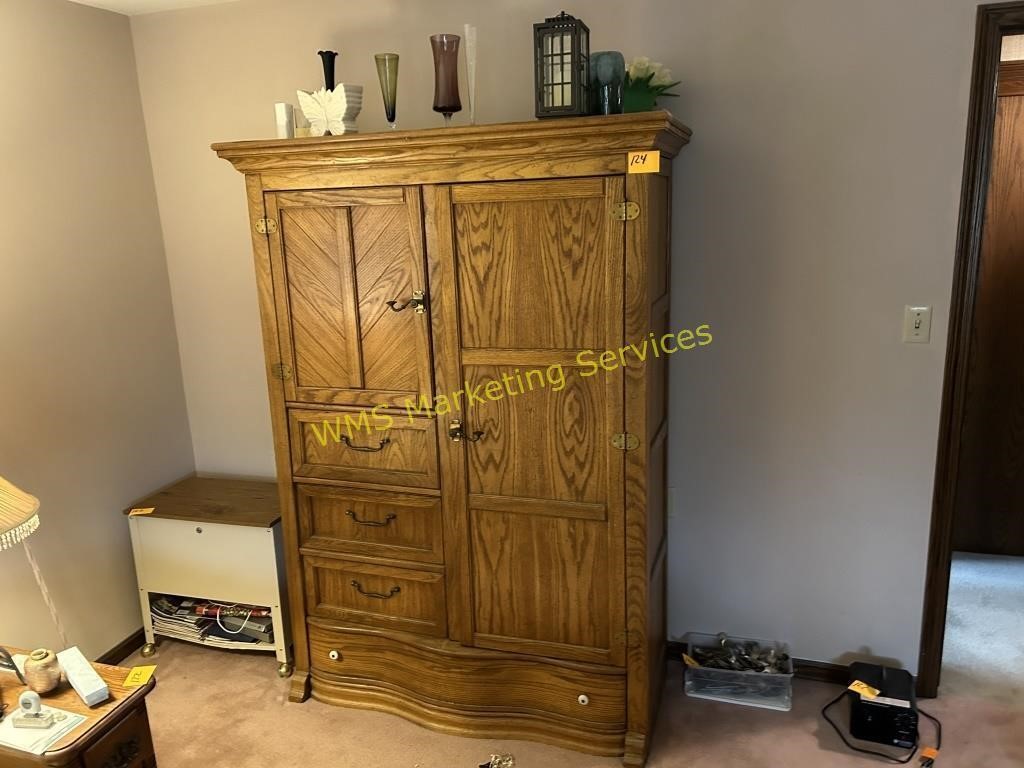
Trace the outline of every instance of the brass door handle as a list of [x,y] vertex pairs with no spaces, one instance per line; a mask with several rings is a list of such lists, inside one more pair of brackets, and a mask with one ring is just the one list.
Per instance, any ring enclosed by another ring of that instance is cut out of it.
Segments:
[[354,510],[346,510],[345,514],[351,518],[356,524],[365,526],[378,527],[385,527],[389,525],[391,521],[396,519],[396,514],[392,513],[387,514],[383,521],[359,520]]
[[380,439],[378,447],[368,446],[364,446],[354,445],[348,436],[343,435],[340,439],[350,449],[363,452],[378,452],[384,449],[392,441],[387,437]]
[[474,431],[471,436],[466,433],[464,426],[460,420],[454,420],[449,423],[448,430],[448,437],[454,442],[459,442],[463,440],[467,440],[473,442],[478,442],[485,433],[480,430]]
[[426,310],[426,301],[424,293],[422,290],[413,291],[412,298],[400,306],[398,306],[398,300],[394,299],[386,302],[387,306],[394,312],[400,312],[411,307],[416,314],[423,314]]
[[356,590],[360,594],[364,596],[383,600],[390,599],[401,591],[399,586],[392,587],[388,593],[380,593],[369,591],[365,591],[357,580],[351,580],[350,583]]

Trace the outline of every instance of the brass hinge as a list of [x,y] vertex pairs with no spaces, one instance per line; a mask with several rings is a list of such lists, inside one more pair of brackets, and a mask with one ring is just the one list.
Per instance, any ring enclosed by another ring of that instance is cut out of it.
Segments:
[[274,363],[271,368],[272,375],[276,378],[283,381],[291,378],[291,368],[287,364],[281,363]]
[[627,432],[625,433],[618,433],[613,435],[611,441],[612,445],[617,449],[625,451],[635,450],[639,445],[639,438],[635,435]]
[[623,221],[635,220],[640,214],[640,207],[636,202],[629,201],[613,204],[612,211],[612,217],[614,220]]
[[261,218],[256,221],[255,226],[256,231],[260,234],[268,234],[277,232],[277,224],[276,220],[268,218]]

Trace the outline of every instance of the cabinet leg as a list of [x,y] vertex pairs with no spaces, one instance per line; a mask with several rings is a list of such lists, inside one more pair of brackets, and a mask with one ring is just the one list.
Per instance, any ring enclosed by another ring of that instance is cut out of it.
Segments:
[[277,672],[278,676],[283,679],[290,677],[293,673],[293,665],[289,662],[283,662],[279,664]]
[[156,652],[156,645],[153,643],[146,643],[141,650],[141,654],[144,658],[148,658],[154,656]]

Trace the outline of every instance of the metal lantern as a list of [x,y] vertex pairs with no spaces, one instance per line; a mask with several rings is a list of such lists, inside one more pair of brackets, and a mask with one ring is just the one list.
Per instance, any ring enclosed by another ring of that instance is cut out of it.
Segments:
[[536,118],[588,115],[589,61],[589,30],[585,23],[562,11],[558,16],[546,19],[543,23],[534,23]]

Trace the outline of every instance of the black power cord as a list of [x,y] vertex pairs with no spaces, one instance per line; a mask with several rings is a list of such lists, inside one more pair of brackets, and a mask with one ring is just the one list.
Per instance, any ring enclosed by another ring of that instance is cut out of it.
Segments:
[[[822,717],[829,723],[846,746],[854,751],[882,758],[896,764],[906,764],[910,762],[917,752],[919,745],[919,732],[914,746],[910,753],[904,758],[897,758],[879,751],[865,749],[852,744],[839,727],[828,715],[828,711],[844,697],[849,691],[843,690],[839,695],[824,706],[821,710]],[[936,718],[918,707],[917,711],[933,722],[936,730],[936,751],[941,750],[942,734],[941,722]],[[923,757],[920,764],[922,768],[931,768],[934,764],[934,757]]]

